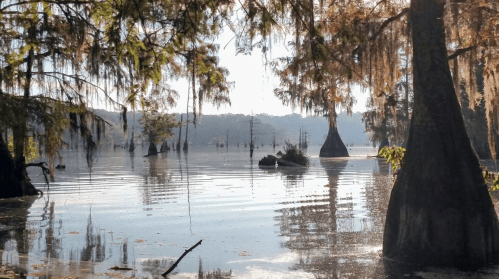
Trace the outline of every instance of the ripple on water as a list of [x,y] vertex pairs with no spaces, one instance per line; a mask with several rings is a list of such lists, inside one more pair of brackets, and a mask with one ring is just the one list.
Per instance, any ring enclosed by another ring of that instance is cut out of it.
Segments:
[[[238,278],[384,278],[393,272],[384,267],[380,259],[384,218],[393,180],[389,167],[380,159],[356,156],[347,158],[317,158],[319,147],[312,147],[307,151],[311,156],[309,168],[259,168],[256,159],[274,153],[272,149],[261,148],[255,151],[253,161],[245,148],[218,150],[214,147],[192,148],[187,154],[172,152],[144,158],[138,148],[134,156],[121,149],[101,151],[89,172],[84,154],[78,151],[68,150],[62,152],[67,170],[56,172],[56,181],[50,184],[50,189],[44,188],[43,178],[30,169],[30,175],[38,188],[44,189],[45,194],[40,198],[9,199],[0,201],[0,250],[2,264],[15,264],[29,273],[41,272],[55,276],[104,277],[118,276],[151,277],[163,272],[190,246],[203,239],[203,243],[182,260],[172,278],[195,277],[201,264],[205,273],[219,268],[224,272],[232,271],[232,275]],[[449,274],[441,271],[424,271],[417,274],[411,271],[409,276],[430,278],[435,274]],[[375,154],[375,149],[353,148],[352,154]],[[135,271],[110,271],[111,266],[130,267]]]

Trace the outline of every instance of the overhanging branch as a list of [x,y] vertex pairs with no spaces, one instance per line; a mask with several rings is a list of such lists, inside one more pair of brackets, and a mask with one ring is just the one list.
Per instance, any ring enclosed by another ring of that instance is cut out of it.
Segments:
[[476,45],[465,48],[457,49],[454,53],[448,56],[448,60],[451,60],[457,58],[458,56],[463,54],[476,48],[477,47]]
[[381,34],[381,33],[388,25],[390,23],[401,18],[403,16],[409,12],[409,8],[404,8],[400,13],[392,17],[391,17],[384,21],[380,27],[377,32],[375,32],[370,38],[369,36],[369,40],[373,40],[374,39]]
[[49,181],[47,175],[51,174],[50,173],[49,169],[45,166],[47,166],[47,163],[43,162],[38,162],[40,163],[30,163],[26,164],[26,168],[34,166],[39,167],[42,169],[42,172],[44,176],[45,180],[47,186],[49,186]]

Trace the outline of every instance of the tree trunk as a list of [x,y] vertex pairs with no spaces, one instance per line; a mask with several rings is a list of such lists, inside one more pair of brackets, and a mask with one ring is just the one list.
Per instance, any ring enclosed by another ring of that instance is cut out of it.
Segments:
[[148,151],[148,156],[152,155],[156,155],[158,154],[157,147],[153,140],[150,140]]
[[26,166],[23,156],[21,160],[16,161],[11,155],[6,144],[4,142],[2,137],[0,137],[0,185],[0,198],[7,198],[30,195],[35,195],[40,192],[30,183],[27,175]]
[[414,95],[415,101],[404,163],[392,191],[385,225],[383,249],[384,257],[398,261],[422,265],[439,266],[450,266],[465,269],[473,269],[499,261],[499,228],[496,214],[481,173],[479,162],[472,149],[464,124],[460,108],[454,88],[447,57],[443,16],[445,1],[435,0],[412,0],[411,4],[414,68]]
[[[11,155],[6,144],[0,136],[0,140],[0,193],[0,198],[5,198],[29,195],[35,195],[41,192],[34,187],[30,182],[26,168],[24,149],[26,138],[28,118],[27,109],[23,110],[25,111],[14,112],[18,114],[18,121],[13,128],[14,159]],[[32,47],[28,53],[25,77],[24,91],[25,109],[27,107],[27,103],[30,96],[30,90],[34,52]],[[33,33],[32,27],[28,32]]]
[[162,152],[169,151],[170,149],[170,147],[168,145],[167,140],[164,140],[160,148],[161,153]]
[[329,129],[327,137],[320,151],[319,157],[348,157],[349,155],[347,149],[344,144],[340,137],[338,132],[337,125],[335,109],[335,104],[334,101],[330,107]]
[[378,150],[378,154],[379,154],[380,150],[385,147],[388,146],[389,146],[389,141],[387,137],[385,136],[387,135],[383,135],[383,137],[380,143]]
[[389,141],[387,135],[387,130],[386,120],[386,116],[385,116],[382,122],[382,136],[378,150],[378,155],[380,151],[383,147],[389,146]]

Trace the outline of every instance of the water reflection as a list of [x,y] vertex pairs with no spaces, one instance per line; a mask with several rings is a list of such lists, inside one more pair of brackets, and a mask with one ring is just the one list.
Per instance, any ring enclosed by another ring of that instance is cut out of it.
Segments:
[[141,188],[143,201],[144,205],[151,205],[160,203],[163,200],[168,200],[177,197],[173,194],[182,186],[177,184],[173,183],[173,175],[174,175],[171,163],[168,161],[166,153],[161,153],[155,156],[150,156],[146,158],[146,163],[144,176],[144,184]]
[[[189,165],[188,160],[187,151],[184,152],[185,158],[186,171],[187,181],[187,186],[186,184],[187,190],[187,196],[188,206],[189,224],[189,228],[192,236],[193,233],[192,230],[192,222],[191,209],[190,194],[190,190],[189,171]],[[179,159],[180,165],[181,163]]]
[[[58,258],[62,249],[61,240],[60,236],[62,236],[60,232],[62,228],[62,221],[58,222],[57,234],[55,234],[54,228],[55,218],[55,202],[50,202],[50,198],[51,197],[47,196],[43,210],[42,218],[42,222],[45,221],[48,223],[45,226],[46,228],[44,233],[46,246],[45,253],[45,257],[49,259],[52,258]],[[43,235],[42,233],[38,235]]]
[[25,197],[17,199],[4,199],[0,204],[0,245],[1,263],[19,266],[20,262],[19,254],[27,253],[29,245],[26,245],[26,239],[30,232],[26,232],[27,217],[29,212],[29,209],[38,198],[39,197]]
[[[195,278],[201,274],[207,278],[219,268],[232,271],[234,278],[409,278],[417,276],[438,278],[450,272],[400,270],[384,264],[380,255],[385,214],[393,179],[388,165],[381,159],[353,157],[342,159],[323,159],[313,156],[309,168],[295,168],[259,169],[247,155],[248,150],[205,149],[199,150],[194,148],[188,153],[173,153],[144,157],[120,150],[97,154],[99,160],[94,166],[90,182],[84,152],[67,152],[67,168],[41,199],[36,200],[32,198],[0,200],[0,254],[2,263],[12,263],[30,272],[43,272],[46,276],[69,275],[84,278],[111,273],[105,279],[113,276],[147,278],[154,278],[165,271],[185,250],[187,245],[203,239],[203,244],[183,259],[171,278]],[[255,159],[269,153],[261,148],[255,151]],[[129,267],[134,270],[108,270],[112,266]],[[47,269],[33,267],[43,264]],[[309,146],[310,155],[316,154]],[[199,267],[200,256],[203,262]]]
[[[80,261],[101,262],[105,260],[106,256],[106,240],[105,235],[103,235],[101,230],[94,228],[92,221],[92,213],[90,209],[89,216],[87,222],[85,238],[85,244],[83,248],[80,253]],[[75,258],[71,260],[76,260]]]
[[134,160],[135,156],[134,152],[129,152],[129,154],[131,166],[132,171],[134,171],[135,167],[134,169]]
[[275,167],[275,166],[271,167],[267,166],[259,166],[259,169],[269,174],[280,174],[284,181],[285,186],[287,190],[298,187],[303,187],[304,183],[304,176],[307,172],[308,168],[306,167],[299,167],[279,166]]
[[[324,186],[325,190],[322,195],[308,196],[304,197],[293,206],[277,210],[281,215],[277,217],[281,234],[287,239],[281,244],[299,254],[299,259],[291,268],[291,270],[303,270],[313,273],[316,278],[340,278],[351,275],[355,278],[372,278],[376,272],[376,268],[380,263],[379,259],[381,230],[381,208],[387,205],[379,205],[386,202],[381,199],[386,190],[379,192],[377,188],[387,188],[386,184],[377,185],[376,178],[372,179],[372,174],[352,174],[346,167],[351,164],[356,164],[355,159],[337,158],[335,159],[320,159],[320,164],[325,170],[328,177],[328,184]],[[372,211],[372,207],[378,210]]]

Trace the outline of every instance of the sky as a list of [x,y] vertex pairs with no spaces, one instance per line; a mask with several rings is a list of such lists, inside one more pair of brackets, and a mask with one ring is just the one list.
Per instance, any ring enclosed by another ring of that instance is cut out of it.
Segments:
[[[251,55],[236,54],[233,37],[233,33],[229,30],[225,30],[223,34],[214,42],[220,45],[219,56],[219,61],[220,65],[227,68],[230,73],[227,80],[235,82],[235,84],[229,95],[231,100],[231,106],[226,106],[222,105],[219,110],[215,107],[207,103],[203,105],[203,114],[225,114],[229,113],[236,114],[265,114],[280,116],[295,113],[301,113],[298,107],[294,110],[290,107],[282,105],[281,101],[275,97],[273,92],[274,88],[279,86],[279,80],[272,72],[272,71],[264,66],[265,60],[260,49],[254,49]],[[172,109],[173,112],[180,113],[186,113],[187,92],[189,88],[188,82],[184,79],[171,83],[173,89],[177,90],[180,96],[177,102],[177,106]],[[267,57],[272,59],[289,55],[289,54],[282,41],[273,43],[271,53]],[[358,101],[353,108],[353,112],[364,112],[368,93],[357,90],[353,94]],[[188,110],[192,113],[192,107]],[[301,114],[305,117],[305,111]]]

